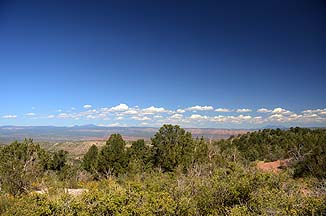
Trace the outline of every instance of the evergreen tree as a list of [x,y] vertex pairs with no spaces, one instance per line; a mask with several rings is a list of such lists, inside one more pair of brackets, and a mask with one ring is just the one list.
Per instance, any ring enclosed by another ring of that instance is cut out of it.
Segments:
[[67,161],[67,156],[68,152],[63,150],[59,150],[59,151],[53,153],[52,159],[50,167],[51,170],[57,171],[61,171],[62,169],[65,165]]
[[97,166],[98,149],[96,145],[92,145],[89,149],[87,153],[84,155],[82,163],[82,167],[87,171],[92,173],[96,170]]
[[38,157],[38,153],[40,149],[39,145],[34,144],[32,139],[26,139],[21,143],[17,142],[17,141],[7,146],[2,147],[0,150],[0,188],[5,191],[14,195],[20,194],[28,191],[33,181],[41,174],[41,170],[38,163],[39,159]]
[[117,175],[125,172],[125,168],[127,167],[127,159],[125,149],[125,142],[122,138],[120,134],[112,134],[106,144],[101,150],[98,157],[98,164],[97,168],[98,172],[106,177],[108,177],[111,175]]
[[154,159],[155,165],[160,167],[167,171],[173,171],[176,167],[180,165],[186,168],[191,164],[194,151],[194,144],[191,133],[184,130],[177,125],[163,125],[155,135],[152,139],[152,142],[154,154]]
[[143,171],[147,169],[152,167],[152,153],[151,148],[147,145],[146,145],[144,140],[140,139],[132,143],[132,146],[128,149],[127,153],[129,161],[129,171],[132,172]]
[[198,163],[202,163],[207,162],[208,158],[208,146],[203,137],[202,136],[199,140],[198,137],[195,142],[194,157],[194,162]]

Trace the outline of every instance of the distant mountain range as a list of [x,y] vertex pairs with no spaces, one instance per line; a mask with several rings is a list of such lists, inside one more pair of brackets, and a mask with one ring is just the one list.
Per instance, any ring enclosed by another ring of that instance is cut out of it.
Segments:
[[[112,133],[119,133],[127,140],[143,139],[148,140],[157,132],[159,128],[149,127],[104,127],[93,125],[84,125],[80,126],[67,127],[45,126],[0,126],[0,142],[11,142],[15,140],[22,140],[25,138],[32,138],[36,141],[65,141],[72,140],[70,141],[85,140],[106,140]],[[230,137],[232,135],[236,135],[246,133],[253,130],[239,129],[224,129],[202,128],[187,128],[186,130],[192,133],[193,137],[200,137],[202,136],[208,139],[221,139]]]

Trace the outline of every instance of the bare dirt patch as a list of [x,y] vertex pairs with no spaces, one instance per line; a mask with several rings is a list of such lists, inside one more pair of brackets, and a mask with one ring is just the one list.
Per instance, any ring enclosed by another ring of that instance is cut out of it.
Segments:
[[283,160],[278,160],[271,162],[265,162],[261,161],[257,163],[257,168],[265,172],[269,172],[278,173],[284,168],[289,166],[290,160],[291,159],[287,159]]

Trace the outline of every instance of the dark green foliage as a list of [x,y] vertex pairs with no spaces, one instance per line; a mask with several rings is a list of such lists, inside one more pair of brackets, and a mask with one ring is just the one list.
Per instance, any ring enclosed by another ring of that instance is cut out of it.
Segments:
[[59,150],[58,152],[54,152],[54,155],[53,153],[50,169],[56,171],[61,171],[63,167],[64,167],[67,160],[67,154],[69,153],[63,150]]
[[52,155],[51,153],[44,150],[45,149],[40,149],[40,150],[38,154],[38,155],[40,159],[40,166],[42,167],[43,171],[50,170],[51,170],[52,162]]
[[78,167],[76,166],[65,164],[60,171],[61,172],[57,172],[57,174],[58,180],[63,182],[65,187],[72,188],[77,188],[78,186],[78,178],[77,180]]
[[205,141],[203,137],[202,137],[199,139],[197,138],[194,143],[194,162],[197,163],[204,163],[208,161],[208,145]]
[[326,170],[326,129],[314,129],[300,128],[296,127],[288,130],[272,129],[265,129],[261,131],[257,131],[238,136],[239,137],[232,137],[227,140],[222,140],[215,143],[220,147],[222,153],[226,152],[235,147],[239,151],[242,157],[250,161],[260,160],[271,161],[290,158],[295,171],[295,176],[313,175],[319,178],[325,178]]
[[194,142],[191,133],[184,130],[177,125],[173,126],[174,125],[163,125],[155,135],[152,139],[152,142],[154,154],[154,159],[155,165],[160,167],[167,171],[173,171],[176,167],[181,166],[187,168],[191,163],[193,158],[194,148]]
[[126,170],[127,164],[127,160],[125,148],[125,142],[122,138],[120,134],[112,134],[106,144],[101,150],[98,156],[98,164],[97,169],[100,174],[106,177],[108,177],[112,175],[117,175],[125,172]]
[[50,170],[57,171],[61,171],[66,164],[67,156],[67,152],[61,150],[61,151],[50,153],[40,148],[39,144],[34,144],[32,139],[26,139],[21,143],[16,141],[9,145],[3,146],[0,150],[0,179],[1,189],[11,194],[15,195],[23,193],[29,192],[32,186],[31,185],[37,181],[37,178],[43,176],[45,171]]
[[152,150],[150,146],[146,145],[144,140],[142,139],[136,141],[132,143],[132,145],[127,151],[128,159],[129,161],[128,166],[129,172],[143,172],[148,169],[152,168]]
[[297,177],[308,176],[312,175],[318,178],[326,178],[326,140],[324,140],[324,144],[312,146],[302,146],[299,157],[294,161],[295,175]]
[[149,146],[146,146],[145,141],[144,142],[143,138],[132,143],[131,147],[128,150],[128,156],[133,159],[139,159],[143,160],[143,159],[147,158],[150,150]]
[[96,171],[97,167],[97,165],[98,149],[96,145],[92,145],[88,151],[84,156],[83,158],[82,165],[83,169],[84,169],[89,172],[94,173]]
[[40,149],[39,145],[33,144],[33,142],[30,138],[29,140],[25,139],[22,143],[17,142],[17,141],[7,146],[5,146],[0,149],[0,179],[1,189],[7,192],[15,195],[23,193],[29,191],[30,187],[32,183],[37,177],[40,173],[39,160],[38,153]]
[[61,170],[65,165],[67,161],[67,156],[68,152],[61,150],[60,150],[56,152],[48,152],[42,149],[41,149],[38,155],[39,155],[40,160],[40,164],[44,171],[48,170],[57,171],[61,171]]

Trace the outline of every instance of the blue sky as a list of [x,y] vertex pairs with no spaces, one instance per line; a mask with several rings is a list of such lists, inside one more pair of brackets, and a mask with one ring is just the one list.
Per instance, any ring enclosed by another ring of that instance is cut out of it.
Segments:
[[324,1],[224,1],[138,1],[79,1],[75,0],[61,1],[8,1],[0,0],[0,125],[63,125],[88,124],[134,126],[159,126],[164,123],[174,123],[189,127],[253,128],[266,125],[303,126],[326,126],[326,101],[325,97],[326,63],[326,7]]

